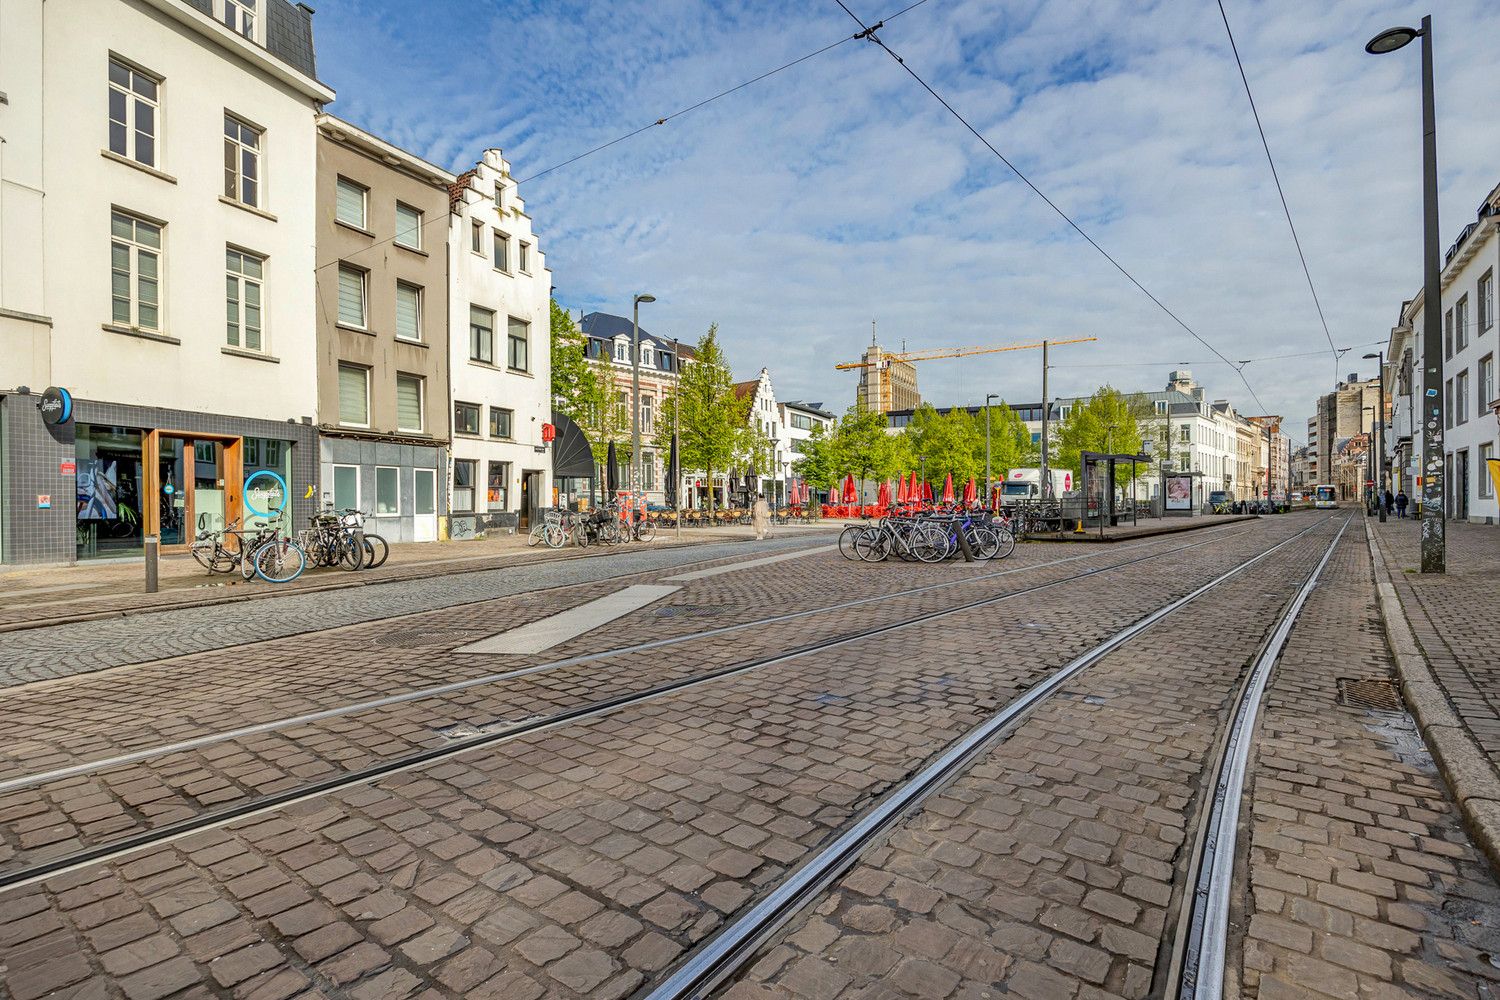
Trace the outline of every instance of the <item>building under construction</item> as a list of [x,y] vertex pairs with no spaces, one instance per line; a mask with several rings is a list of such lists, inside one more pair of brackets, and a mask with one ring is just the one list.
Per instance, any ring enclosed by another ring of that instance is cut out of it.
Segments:
[[889,413],[893,410],[913,410],[921,404],[915,365],[907,361],[896,360],[881,349],[872,334],[872,342],[862,357],[856,401],[856,405],[861,412]]

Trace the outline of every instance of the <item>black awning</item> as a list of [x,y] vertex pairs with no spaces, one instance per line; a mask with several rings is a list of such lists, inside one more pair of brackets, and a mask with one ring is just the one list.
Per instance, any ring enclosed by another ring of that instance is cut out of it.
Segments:
[[554,410],[550,416],[556,432],[552,447],[552,469],[554,478],[572,477],[592,479],[595,473],[595,464],[590,443],[582,429],[566,415]]

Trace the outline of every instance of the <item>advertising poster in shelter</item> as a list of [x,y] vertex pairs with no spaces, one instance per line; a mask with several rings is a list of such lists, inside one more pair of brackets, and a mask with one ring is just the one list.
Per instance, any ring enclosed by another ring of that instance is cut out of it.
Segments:
[[1165,509],[1170,510],[1190,510],[1192,506],[1192,476],[1169,476],[1166,480],[1166,492]]

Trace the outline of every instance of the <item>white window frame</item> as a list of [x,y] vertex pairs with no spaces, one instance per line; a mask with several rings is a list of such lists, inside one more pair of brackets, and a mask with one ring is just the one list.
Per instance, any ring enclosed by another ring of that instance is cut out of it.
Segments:
[[[450,511],[457,513],[476,513],[480,510],[478,506],[479,492],[478,480],[481,469],[479,461],[474,459],[453,459],[453,471],[450,478]],[[472,470],[471,483],[466,487],[458,487],[457,482],[457,469],[461,466],[466,466]],[[470,491],[470,503],[466,506],[462,506],[456,503],[456,496],[461,489]]]
[[215,14],[217,19],[232,31],[252,41],[260,42],[261,38],[262,9],[259,0],[215,0]]
[[654,395],[643,393],[640,399],[641,414],[640,418],[642,434],[653,432],[655,411],[654,404]]
[[614,343],[613,361],[629,363],[629,343],[623,340],[616,339]]
[[[263,255],[232,245],[226,245],[226,342],[228,347],[251,352],[265,354],[269,352],[266,317],[266,296],[265,292],[267,261]],[[246,289],[252,286],[258,290],[260,316],[258,332],[259,345],[253,347],[248,344]],[[228,312],[231,305],[228,295],[231,280],[235,285],[235,296],[232,304],[235,311],[233,340],[228,327]],[[259,262],[261,276],[257,279],[244,274],[243,265],[246,258]],[[241,270],[237,271],[232,268],[228,258],[230,254],[238,255],[241,262]]]
[[[123,323],[130,328],[160,333],[165,329],[165,256],[166,226],[126,211],[112,208],[110,225],[111,305],[110,316],[112,324],[118,325],[123,321],[115,315],[115,305],[118,300],[113,291],[115,273],[124,273],[127,277],[128,315]],[[154,326],[141,323],[142,291],[145,283],[154,280],[156,295],[156,320]],[[139,239],[139,228],[143,225],[155,228],[158,246],[153,247]],[[116,218],[128,220],[131,224],[131,237],[114,235],[114,223]],[[114,251],[116,246],[123,247],[127,254],[127,269],[122,272],[115,266]],[[148,258],[155,262],[155,277],[148,279],[141,274],[141,261]]]
[[1478,305],[1478,333],[1481,337],[1493,327],[1495,315],[1494,290],[1494,267],[1482,274],[1478,283],[1477,293]]
[[[396,283],[397,320],[393,321],[395,329],[395,338],[399,341],[407,343],[420,343],[424,342],[423,333],[423,320],[425,304],[424,287],[410,282],[399,280]],[[399,319],[399,304],[403,289],[414,292],[416,303],[415,336],[404,336],[400,330]]]
[[[336,180],[335,203],[335,221],[368,233],[369,201],[369,188],[349,178],[337,175]],[[345,218],[339,214],[339,199],[338,194],[340,189],[351,189],[359,194],[360,202],[360,216],[358,222]]]
[[[374,469],[375,501],[371,509],[371,517],[402,517],[401,496],[401,467],[384,465],[376,465]],[[380,475],[382,471],[390,471],[395,473],[396,480],[395,499],[395,510],[383,513],[380,510]]]
[[[493,310],[471,304],[471,312],[469,324],[469,361],[492,366],[497,365],[495,358],[495,332],[497,313]],[[486,314],[489,321],[488,358],[482,357],[476,353],[477,331],[485,328],[475,323],[475,312]]]
[[[371,397],[371,368],[352,363],[339,362],[336,369],[338,376],[338,422],[340,426],[360,428],[370,428],[372,404]],[[363,374],[365,382],[364,422],[347,422],[343,420],[343,412],[341,391],[342,387],[342,374],[345,369],[358,371]]]
[[484,231],[484,222],[477,220],[471,220],[471,252],[480,256],[484,256],[484,245],[483,241]]
[[[488,409],[487,420],[487,432],[489,437],[494,440],[514,441],[515,414],[513,409],[491,405]],[[503,413],[508,415],[509,432],[504,434],[496,433],[496,416]]]
[[508,274],[512,273],[510,265],[510,249],[511,239],[509,235],[496,228],[493,232],[492,244],[493,248],[492,264],[495,270]]
[[1492,441],[1480,442],[1476,450],[1478,474],[1474,477],[1478,483],[1480,499],[1490,499],[1494,497],[1494,488],[1488,467],[1488,459],[1494,457],[1496,447]]
[[[507,371],[530,373],[530,322],[507,316],[506,356],[505,360]],[[514,343],[518,340],[522,343],[525,356],[521,365],[514,364]],[[524,335],[518,339],[512,332],[512,323],[518,323],[522,325],[525,331]]]
[[[395,245],[407,249],[421,251],[423,242],[424,213],[419,209],[397,199],[395,209],[395,234],[393,241]],[[414,228],[405,231],[414,234],[414,242],[405,242],[402,238],[401,219],[403,209],[415,215],[416,224]]]
[[342,287],[342,277],[346,272],[358,276],[360,281],[360,308],[361,316],[358,323],[346,321],[338,309],[338,304],[336,300],[336,312],[337,324],[343,326],[364,331],[368,329],[369,317],[369,272],[354,265],[340,262],[337,269],[338,280],[337,291],[341,293]]
[[329,495],[337,500],[335,487],[338,469],[352,469],[354,473],[355,502],[352,506],[357,510],[362,510],[362,486],[361,467],[357,465],[351,465],[344,463],[334,463],[331,468],[331,479],[329,485]]
[[[124,151],[114,149],[106,127],[106,146],[111,152],[154,169],[159,169],[162,160],[163,144],[163,124],[161,110],[163,82],[161,77],[146,70],[127,60],[111,54],[108,59],[111,69],[117,67],[126,74],[126,83],[120,84],[107,74],[109,90],[123,95],[125,102],[124,121],[119,123],[124,127]],[[136,137],[140,131],[137,127],[138,103],[151,108],[152,130],[145,133],[152,141],[152,155],[149,160],[140,158]],[[135,76],[150,82],[155,91],[155,97],[149,97],[136,90]],[[107,122],[113,125],[115,121],[106,105]]]
[[1455,375],[1454,386],[1454,405],[1456,413],[1456,424],[1461,425],[1467,423],[1469,419],[1468,402],[1470,383],[1470,371],[1466,368]]
[[531,244],[520,240],[518,243],[518,268],[522,274],[531,274],[530,259]]
[[1489,411],[1489,404],[1495,397],[1495,355],[1491,353],[1480,359],[1477,366],[1477,382],[1476,396],[1478,408],[1478,419],[1484,419]]
[[644,344],[641,347],[641,360],[640,362],[642,366],[650,366],[652,363],[652,351],[650,345]]
[[[264,199],[265,179],[263,151],[264,147],[264,129],[225,109],[224,114],[224,141],[226,152],[233,156],[234,168],[226,166],[224,197],[251,207],[260,208]],[[254,164],[256,176],[253,181],[255,192],[251,198],[245,198],[244,169],[247,156]],[[255,136],[255,146],[247,145],[244,140],[245,131]],[[228,133],[232,125],[238,134],[232,137]]]
[[1455,306],[1454,318],[1455,338],[1455,354],[1460,353],[1467,348],[1469,341],[1468,321],[1469,304],[1468,295],[1463,295],[1458,300]]
[[[404,372],[397,372],[395,377],[397,390],[396,399],[396,422],[397,430],[404,433],[424,434],[425,432],[426,378],[416,374]],[[400,417],[400,397],[399,393],[400,383],[404,379],[416,382],[417,390],[418,426],[414,427],[407,427],[401,426]]]

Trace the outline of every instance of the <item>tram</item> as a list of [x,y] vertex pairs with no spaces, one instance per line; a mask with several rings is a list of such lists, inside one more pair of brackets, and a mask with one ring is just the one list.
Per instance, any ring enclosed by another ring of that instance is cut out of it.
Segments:
[[1317,485],[1314,490],[1314,508],[1334,508],[1338,506],[1336,486],[1329,484]]

